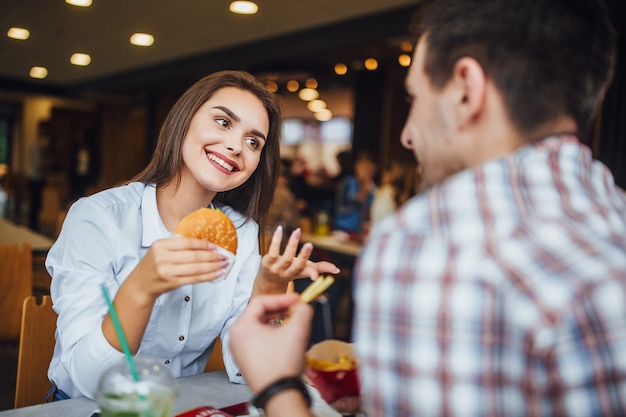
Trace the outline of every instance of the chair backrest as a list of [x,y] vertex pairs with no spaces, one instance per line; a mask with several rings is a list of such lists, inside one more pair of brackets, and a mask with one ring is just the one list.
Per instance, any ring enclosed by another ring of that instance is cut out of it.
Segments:
[[223,363],[222,345],[220,337],[218,336],[215,342],[212,354],[210,356],[206,366],[204,372],[209,372],[221,370],[225,369],[224,361]]
[[45,397],[51,386],[47,376],[48,369],[53,353],[55,342],[55,334],[57,316],[52,307],[52,302],[50,296],[44,295],[41,305],[37,305],[36,296],[31,296],[26,298],[23,303],[23,317],[22,321],[19,347],[15,399],[15,409],[45,402]]
[[22,312],[22,304],[25,298],[32,295],[32,252],[30,243],[21,244],[0,244],[0,318],[0,342],[15,342],[19,340]]

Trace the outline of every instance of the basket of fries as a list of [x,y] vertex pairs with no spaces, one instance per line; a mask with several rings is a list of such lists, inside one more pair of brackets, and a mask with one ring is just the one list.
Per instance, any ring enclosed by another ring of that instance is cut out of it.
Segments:
[[305,373],[319,393],[324,401],[331,404],[340,398],[348,396],[358,396],[360,392],[360,388],[357,369],[358,362],[353,353],[353,344],[337,340],[332,339],[325,340],[312,346],[306,353],[306,362]]

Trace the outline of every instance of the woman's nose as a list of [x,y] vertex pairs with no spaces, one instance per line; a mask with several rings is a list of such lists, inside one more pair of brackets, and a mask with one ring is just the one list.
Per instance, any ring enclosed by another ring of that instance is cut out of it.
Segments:
[[242,142],[240,139],[232,137],[225,140],[225,147],[231,152],[236,155],[240,154],[242,150]]

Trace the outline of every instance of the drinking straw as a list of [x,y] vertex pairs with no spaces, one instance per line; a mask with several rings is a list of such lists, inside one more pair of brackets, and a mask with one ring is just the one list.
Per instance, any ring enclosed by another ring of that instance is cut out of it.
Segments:
[[[120,344],[125,355],[126,361],[134,381],[139,383],[140,378],[131,352],[116,310],[111,300],[108,292],[104,284],[101,288],[109,308],[109,313],[113,323]],[[140,392],[136,392],[137,395],[142,402],[147,402],[146,396]],[[148,409],[145,413],[145,417],[153,417],[152,411]]]
[[108,292],[105,286],[101,286],[102,290],[107,303],[109,308],[109,313],[115,328],[116,333],[124,354],[125,354],[126,361],[132,376],[135,382],[139,382],[140,378],[131,352],[120,321],[115,308],[111,300]]

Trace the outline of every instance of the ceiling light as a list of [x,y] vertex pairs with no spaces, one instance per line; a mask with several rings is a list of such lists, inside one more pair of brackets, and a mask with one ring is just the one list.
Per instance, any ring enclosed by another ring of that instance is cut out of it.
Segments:
[[307,109],[312,112],[317,112],[326,109],[327,105],[325,101],[318,99],[314,99],[316,100],[309,101],[307,104]]
[[377,69],[378,67],[378,62],[376,59],[372,58],[369,58],[365,60],[364,63],[366,69],[372,71]]
[[154,42],[154,36],[151,35],[147,33],[135,33],[131,35],[130,39],[130,43],[137,46],[151,46]]
[[25,40],[29,38],[30,34],[29,30],[24,28],[12,27],[7,31],[7,36],[10,38],[18,40]]
[[82,66],[86,66],[90,64],[91,60],[91,59],[90,55],[83,53],[75,53],[70,57],[70,61],[73,65]]
[[253,14],[257,13],[258,9],[258,5],[251,1],[232,1],[229,7],[230,11],[237,14]]
[[411,56],[407,54],[401,54],[400,56],[399,54],[398,60],[399,64],[404,67],[408,67],[410,65],[411,61]]
[[276,81],[271,80],[266,83],[266,86],[269,91],[272,92],[276,93],[278,90],[278,85],[276,82]]
[[292,93],[297,91],[299,89],[299,85],[298,81],[294,80],[289,80],[286,85],[287,90]]
[[319,93],[317,90],[309,88],[302,88],[298,94],[299,98],[304,101],[310,101],[318,98],[319,97]]
[[413,43],[409,41],[403,41],[401,44],[401,48],[403,52],[411,52],[413,49]]
[[91,6],[92,2],[92,0],[65,0],[66,3],[74,6],[83,7],[87,7]]
[[318,82],[314,78],[310,78],[306,80],[305,85],[307,88],[316,89],[318,86]]
[[48,70],[44,67],[35,66],[30,69],[29,74],[31,78],[39,79],[43,79],[47,77],[48,73]]
[[324,109],[315,113],[314,114],[314,118],[319,121],[326,121],[330,120],[333,116],[332,112],[328,109]]
[[348,69],[346,64],[341,63],[339,63],[334,66],[334,70],[337,75],[344,75],[346,74]]

